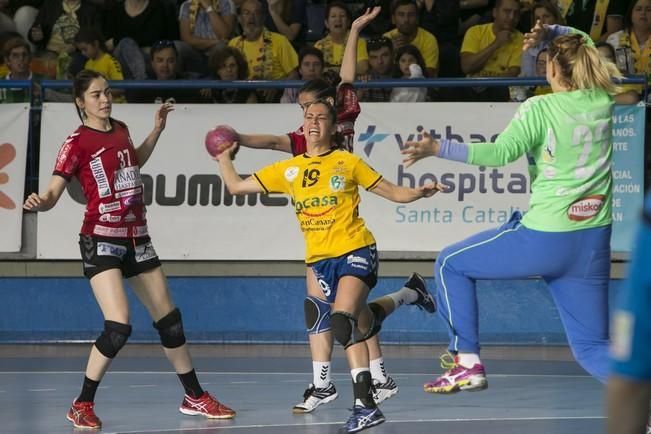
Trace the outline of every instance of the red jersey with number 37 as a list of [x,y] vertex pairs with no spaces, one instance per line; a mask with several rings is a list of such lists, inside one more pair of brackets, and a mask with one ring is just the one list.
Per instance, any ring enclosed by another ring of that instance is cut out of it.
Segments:
[[[344,83],[339,86],[337,90],[337,131],[343,134],[344,138],[344,149],[352,153],[354,140],[354,124],[361,111],[358,98],[354,88],[351,83]],[[288,134],[291,144],[292,153],[294,156],[304,154],[307,150],[303,128],[302,126],[295,131]]]
[[139,164],[127,126],[122,122],[111,119],[111,130],[105,132],[82,126],[69,136],[59,150],[53,174],[60,176],[69,181],[73,176],[79,179],[87,203],[81,234],[122,238],[133,238],[147,235],[146,212],[143,200],[144,196]]

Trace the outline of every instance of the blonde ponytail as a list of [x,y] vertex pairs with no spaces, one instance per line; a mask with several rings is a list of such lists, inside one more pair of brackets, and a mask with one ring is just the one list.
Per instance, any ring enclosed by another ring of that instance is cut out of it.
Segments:
[[549,56],[557,65],[566,84],[571,90],[590,89],[600,88],[612,95],[619,93],[621,89],[612,82],[612,78],[622,78],[621,74],[614,64],[602,58],[595,46],[588,46],[583,36],[579,34],[573,34],[559,37],[553,40],[549,48]]

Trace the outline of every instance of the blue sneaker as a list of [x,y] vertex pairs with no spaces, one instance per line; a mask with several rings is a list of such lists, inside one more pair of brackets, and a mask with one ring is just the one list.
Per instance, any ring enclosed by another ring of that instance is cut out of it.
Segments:
[[421,275],[415,272],[414,272],[407,281],[404,286],[418,292],[418,299],[413,304],[429,313],[434,313],[437,309],[436,303],[434,299],[427,289],[425,281]]
[[355,405],[352,410],[352,414],[344,426],[339,429],[339,434],[348,434],[355,433],[382,423],[385,422],[385,418],[381,412],[377,407],[373,408],[370,408],[359,405]]

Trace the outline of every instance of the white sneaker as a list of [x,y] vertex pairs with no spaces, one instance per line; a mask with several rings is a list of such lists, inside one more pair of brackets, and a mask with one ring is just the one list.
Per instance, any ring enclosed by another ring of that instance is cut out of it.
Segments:
[[292,409],[293,413],[309,413],[316,409],[319,405],[325,404],[334,400],[338,397],[338,394],[332,381],[326,388],[317,388],[312,384],[310,384],[303,394],[303,401],[295,405]]
[[390,398],[398,393],[398,387],[394,380],[390,377],[387,377],[387,382],[381,383],[377,380],[374,379],[372,388],[373,398],[376,404],[379,404],[384,401]]

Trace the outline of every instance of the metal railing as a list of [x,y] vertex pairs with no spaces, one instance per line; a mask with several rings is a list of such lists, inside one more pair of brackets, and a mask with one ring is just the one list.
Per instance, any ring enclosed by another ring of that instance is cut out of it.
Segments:
[[[367,81],[356,81],[352,84],[357,88],[427,87],[432,88],[490,87],[521,86],[543,86],[548,84],[544,77],[478,78],[480,77],[466,78],[457,78],[387,79]],[[274,89],[299,88],[305,83],[301,80],[276,80],[272,81],[262,80],[225,81],[215,80],[171,80],[167,81],[153,80],[125,80],[109,82],[114,88],[125,89],[230,89],[234,88],[249,89]],[[34,117],[41,112],[41,104],[33,102],[33,96],[30,92],[31,113],[27,161],[28,169],[26,176],[26,191],[36,191],[38,186],[38,150],[34,143],[36,135],[40,133],[40,117]],[[42,101],[47,89],[58,90],[72,90],[72,80],[40,80]],[[626,76],[620,83],[624,85],[644,85],[643,101],[648,101],[648,78],[644,75]],[[32,85],[32,80],[0,80],[0,88],[23,89],[30,89]]]

